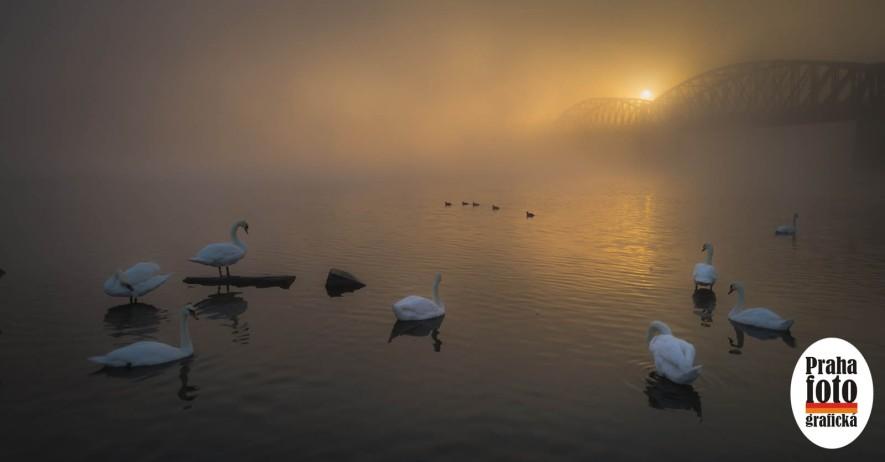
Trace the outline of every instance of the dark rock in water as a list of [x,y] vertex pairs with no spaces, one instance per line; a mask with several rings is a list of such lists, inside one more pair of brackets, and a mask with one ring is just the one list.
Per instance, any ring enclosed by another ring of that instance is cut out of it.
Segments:
[[356,291],[366,285],[363,283],[352,274],[342,270],[331,268],[326,279],[325,287],[329,296],[334,297],[341,296],[343,293]]

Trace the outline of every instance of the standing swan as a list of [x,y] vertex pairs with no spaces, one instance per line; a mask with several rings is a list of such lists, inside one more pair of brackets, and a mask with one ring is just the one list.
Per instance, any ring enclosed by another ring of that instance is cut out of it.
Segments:
[[693,272],[693,278],[695,285],[695,290],[697,290],[699,285],[702,286],[708,286],[712,289],[718,277],[715,267],[712,265],[713,253],[713,246],[709,243],[704,243],[701,250],[702,252],[706,251],[706,257],[705,262],[700,262],[695,265]]
[[794,213],[793,218],[792,225],[782,225],[777,227],[775,231],[775,235],[795,235],[797,231],[797,220],[799,216],[798,213]]
[[137,303],[139,297],[144,295],[154,290],[166,282],[172,274],[158,274],[161,268],[156,263],[150,262],[141,262],[134,265],[125,271],[118,271],[104,282],[104,291],[107,295],[115,297],[129,297],[130,303]]
[[695,354],[695,349],[692,344],[672,335],[671,329],[664,323],[660,321],[653,321],[649,327],[647,337],[649,349],[652,354],[657,372],[673,382],[680,384],[689,384],[696,380],[700,374],[702,366],[694,366]]
[[215,243],[208,245],[198,252],[196,256],[189,259],[190,261],[218,268],[219,278],[222,278],[221,266],[226,267],[227,277],[230,277],[229,266],[236,263],[244,257],[247,249],[245,244],[238,239],[237,235],[237,231],[241,226],[248,235],[249,225],[244,219],[233,224],[230,230],[231,242]]
[[441,316],[445,314],[445,307],[439,296],[438,291],[442,276],[438,272],[435,277],[432,294],[432,300],[416,295],[410,295],[400,300],[393,304],[393,310],[397,319],[401,321],[412,321],[429,319]]
[[745,294],[743,284],[739,282],[734,282],[730,285],[729,294],[736,291],[738,294],[738,299],[736,304],[729,313],[729,319],[738,323],[756,327],[778,331],[785,331],[789,330],[794,321],[781,318],[778,314],[767,308],[745,308]]
[[114,350],[103,356],[95,356],[88,358],[92,362],[109,367],[129,367],[157,365],[185,358],[193,355],[193,345],[189,334],[187,321],[190,314],[197,320],[197,316],[191,304],[186,304],[181,311],[180,336],[180,347],[174,347],[163,343],[152,341],[142,341]]

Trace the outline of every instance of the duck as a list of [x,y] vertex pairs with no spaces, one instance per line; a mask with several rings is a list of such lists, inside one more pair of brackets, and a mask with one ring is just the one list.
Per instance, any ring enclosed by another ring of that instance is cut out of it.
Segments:
[[449,207],[453,204],[451,202],[445,201],[444,204],[445,207]]
[[461,203],[462,206],[465,206],[470,205],[469,202],[463,201]]
[[493,211],[501,210],[500,209],[500,207],[496,205],[493,204],[491,207]]
[[526,211],[526,218],[534,218],[535,216],[535,214],[529,211]]
[[480,204],[476,202],[472,202],[472,206],[475,207],[479,206]]
[[699,377],[702,366],[694,366],[695,354],[695,348],[691,343],[674,336],[668,325],[660,321],[652,321],[648,329],[647,336],[648,345],[654,361],[657,372],[672,382],[685,385],[690,384]]
[[180,347],[174,347],[164,343],[153,341],[141,341],[112,351],[102,356],[94,356],[87,359],[90,361],[108,367],[134,367],[158,365],[186,358],[192,356],[194,351],[188,328],[188,315],[198,319],[195,310],[189,302],[181,309],[180,336]]
[[209,244],[202,249],[193,257],[188,260],[190,261],[209,266],[217,267],[220,279],[222,277],[221,266],[225,267],[228,279],[230,276],[230,271],[229,266],[238,262],[246,255],[247,247],[237,236],[237,232],[239,228],[243,228],[247,235],[249,231],[249,225],[245,220],[241,220],[234,223],[230,229],[231,242],[225,242]]
[[115,297],[129,297],[129,304],[138,303],[138,298],[156,289],[162,285],[171,277],[172,273],[164,274],[160,274],[160,266],[153,262],[140,262],[125,270],[127,271],[118,270],[110,277],[105,282],[103,287],[106,294]]
[[798,213],[793,213],[792,225],[782,225],[777,227],[775,231],[775,235],[795,235],[797,232],[797,220],[799,216]]
[[704,243],[701,250],[702,252],[706,252],[705,262],[699,262],[694,267],[693,274],[693,278],[695,286],[695,292],[699,286],[706,286],[712,289],[718,277],[715,267],[712,265],[713,253],[713,246],[709,243]]
[[415,295],[410,295],[401,299],[393,304],[393,311],[397,319],[401,321],[413,321],[430,319],[445,315],[445,306],[439,297],[439,287],[442,278],[441,273],[437,273],[435,277],[432,292],[432,300],[427,298]]
[[745,290],[742,282],[732,282],[729,288],[729,294],[737,292],[738,296],[737,303],[729,313],[728,318],[731,320],[741,324],[777,331],[788,331],[795,321],[784,319],[773,311],[767,308],[745,308]]

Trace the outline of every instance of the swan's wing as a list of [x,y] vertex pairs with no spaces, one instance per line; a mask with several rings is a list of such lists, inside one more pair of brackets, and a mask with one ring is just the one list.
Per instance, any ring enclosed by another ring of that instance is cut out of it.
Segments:
[[190,260],[200,263],[215,265],[225,265],[234,263],[240,259],[245,253],[244,249],[232,243],[215,243],[206,246],[197,253],[197,255]]
[[689,343],[685,341],[669,335],[658,335],[652,341],[649,347],[655,360],[656,366],[661,372],[665,372],[672,371],[678,374],[691,369],[693,365],[695,353],[694,347]]
[[159,272],[160,268],[158,264],[151,262],[141,262],[134,265],[125,271],[125,275],[131,285],[136,285],[147,280]]
[[411,295],[396,302],[393,306],[394,311],[398,319],[403,320],[419,320],[439,316],[443,314],[441,307],[437,306],[434,302],[426,298],[414,295]]
[[120,297],[130,296],[131,292],[123,286],[115,276],[112,276],[106,280],[103,286],[104,291],[107,295],[111,296]]
[[152,277],[147,280],[140,283],[134,286],[135,292],[138,296],[144,295],[154,290],[163,284],[171,277],[172,273],[162,275],[157,275]]
[[113,351],[107,354],[105,358],[117,363],[129,364],[134,366],[143,365],[159,364],[165,362],[173,361],[184,357],[183,352],[178,348],[163,343],[151,341],[141,341]]
[[693,273],[693,279],[698,282],[708,284],[715,282],[718,276],[714,266],[703,263],[697,263],[694,268]]
[[684,358],[687,365],[692,366],[695,361],[695,357],[696,353],[695,348],[692,344],[679,338],[675,339],[679,342],[679,347],[682,353]]
[[784,320],[781,316],[769,309],[759,307],[761,308],[752,308],[746,309],[740,312],[738,317],[744,319],[753,320],[757,322],[779,322]]

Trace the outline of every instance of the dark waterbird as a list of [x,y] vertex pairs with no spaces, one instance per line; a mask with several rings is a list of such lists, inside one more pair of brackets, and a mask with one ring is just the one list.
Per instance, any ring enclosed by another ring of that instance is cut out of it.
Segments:
[[475,207],[479,206],[480,204],[476,202],[472,202],[472,206]]
[[500,210],[500,207],[496,205],[493,204],[492,206],[492,210],[495,211]]
[[445,201],[444,204],[445,207],[449,207],[453,204],[451,202]]
[[466,206],[469,205],[469,202],[463,201],[461,203],[462,206]]
[[534,218],[535,216],[535,214],[529,211],[526,211],[526,218]]

